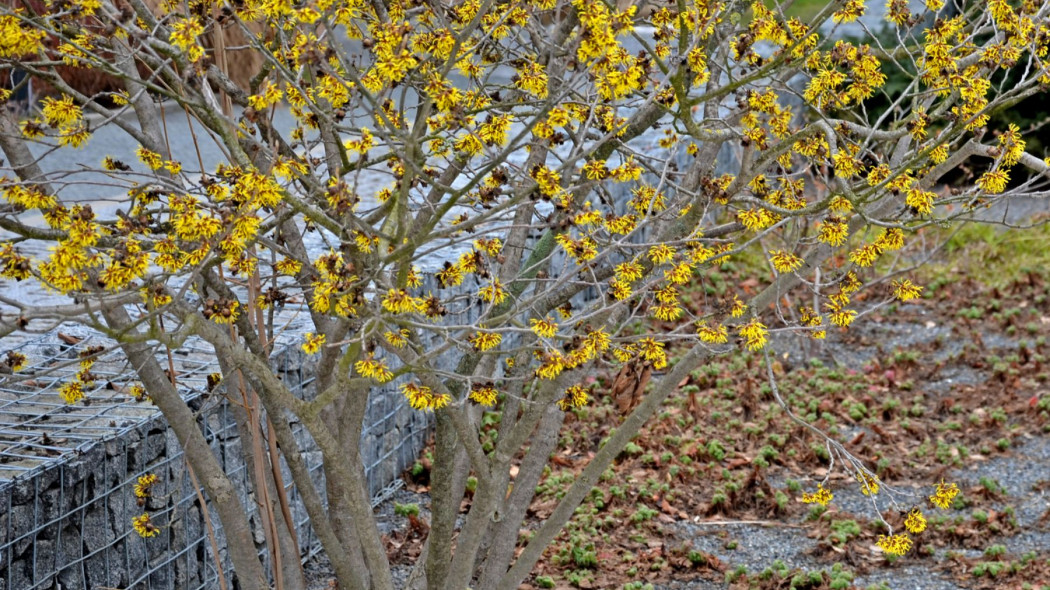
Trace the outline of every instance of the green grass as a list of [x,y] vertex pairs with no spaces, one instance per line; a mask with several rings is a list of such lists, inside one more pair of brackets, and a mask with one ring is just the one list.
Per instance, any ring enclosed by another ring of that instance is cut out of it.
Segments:
[[[1050,250],[1045,249],[1045,244],[1050,243],[1050,225],[1045,223],[1036,227],[1020,230],[1004,230],[993,225],[977,224],[968,224],[951,236],[945,245],[946,258],[949,262],[947,266],[957,268],[965,274],[989,286],[1002,287],[1025,277],[1030,273],[1046,277],[1050,264]],[[944,272],[945,266],[930,269],[935,275]]]
[[[789,18],[799,18],[802,22],[807,23],[822,9],[827,5],[827,0],[795,0],[789,7],[784,10],[784,14]],[[764,0],[765,5],[775,11],[778,3],[774,0]],[[782,7],[788,4],[788,2],[778,2]]]

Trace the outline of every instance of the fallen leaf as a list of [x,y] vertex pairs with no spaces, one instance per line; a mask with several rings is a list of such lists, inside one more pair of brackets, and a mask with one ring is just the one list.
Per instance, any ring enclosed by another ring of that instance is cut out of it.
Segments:
[[742,457],[735,459],[731,460],[726,466],[727,469],[734,469],[738,467],[745,466],[751,463],[750,459],[746,457]]

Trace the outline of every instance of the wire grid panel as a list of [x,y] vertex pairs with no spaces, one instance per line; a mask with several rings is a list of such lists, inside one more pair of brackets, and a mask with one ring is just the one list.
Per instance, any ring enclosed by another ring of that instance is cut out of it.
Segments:
[[[115,343],[95,332],[76,325],[65,325],[56,331],[19,342],[8,351],[27,357],[27,367],[15,374],[0,374],[0,481],[23,477],[35,471],[64,461],[65,454],[79,452],[101,440],[123,435],[159,412],[150,404],[135,400],[131,393],[134,373]],[[214,370],[214,353],[200,341],[193,341],[164,360],[164,364],[178,373],[180,385],[188,392],[205,390],[206,375]],[[93,376],[93,385],[84,388],[85,402],[67,405],[59,393],[61,386],[74,380],[85,352],[93,352],[94,363],[90,371]],[[15,336],[8,336],[4,342],[15,344]]]
[[[32,364],[16,376],[0,377],[0,442],[0,507],[8,508],[0,517],[0,590],[111,588],[204,590],[218,587],[221,572],[231,571],[217,516],[200,503],[203,494],[193,484],[180,445],[155,408],[147,402],[135,402],[129,392],[133,373],[117,350],[100,353],[92,370],[97,377],[88,405],[67,406],[59,397],[56,389],[79,370],[77,350],[110,344],[98,335],[64,326],[60,337],[57,332],[17,344],[17,350],[30,357]],[[369,486],[377,501],[390,490],[390,482],[415,459],[425,441],[429,424],[426,414],[412,411],[393,386],[372,392],[362,440]],[[163,358],[173,366],[208,441],[240,494],[242,503],[257,516],[237,426],[224,397],[206,392],[206,375],[217,369],[212,351],[195,344]],[[314,368],[308,356],[286,343],[273,359],[274,370],[298,396],[313,396]],[[281,466],[303,557],[310,557],[320,547],[284,461]],[[315,444],[300,423],[292,426],[315,485],[324,496],[323,462]],[[158,532],[146,540],[133,531],[132,518],[147,512]],[[146,500],[136,498],[134,489],[140,475],[155,474],[159,480]],[[217,554],[209,535],[208,522],[214,531]],[[270,556],[262,549],[259,556],[267,563]]]

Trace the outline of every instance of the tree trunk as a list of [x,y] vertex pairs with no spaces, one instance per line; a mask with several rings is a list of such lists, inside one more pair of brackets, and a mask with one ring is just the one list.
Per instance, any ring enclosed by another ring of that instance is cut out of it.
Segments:
[[[270,588],[257,554],[247,513],[235,488],[217,460],[197,424],[196,417],[183,400],[154,356],[150,346],[134,340],[120,341],[122,350],[136,370],[151,398],[166,418],[184,450],[186,459],[193,467],[219,517],[226,538],[229,553],[241,590],[266,590]],[[129,316],[123,307],[104,307],[103,314],[107,323],[114,331],[137,333]]]

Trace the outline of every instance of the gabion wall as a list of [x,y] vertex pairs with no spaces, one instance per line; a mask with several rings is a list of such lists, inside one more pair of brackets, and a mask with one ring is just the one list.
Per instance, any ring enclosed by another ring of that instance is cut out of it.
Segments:
[[[51,379],[19,380],[16,387],[9,375],[0,378],[0,453],[0,590],[42,590],[111,588],[204,590],[219,587],[219,570],[230,571],[218,518],[201,504],[202,495],[188,471],[180,445],[164,419],[146,402],[134,402],[122,394],[87,406],[64,406],[55,393],[61,375],[36,365],[25,372],[51,373]],[[410,409],[394,386],[372,391],[362,444],[370,490],[377,501],[396,476],[415,460],[426,439],[429,416]],[[222,397],[190,389],[188,399],[213,450],[249,507],[254,506],[235,421]],[[296,347],[288,346],[274,358],[274,369],[298,395],[312,396],[312,363]],[[287,469],[284,474],[303,557],[317,551],[319,547]],[[50,335],[17,347],[49,367],[67,356],[75,359],[75,351]],[[297,424],[292,426],[303,447],[303,456],[323,495],[325,488],[320,454],[303,428]],[[132,378],[100,361],[95,371],[109,379],[92,397],[104,397],[105,388],[124,389],[114,381]],[[141,538],[132,527],[132,518],[147,511],[160,532],[152,538]],[[141,505],[133,492],[139,476],[152,473],[159,477],[148,498]],[[215,367],[183,361],[191,385]],[[213,552],[205,517],[212,526],[220,553]]]

